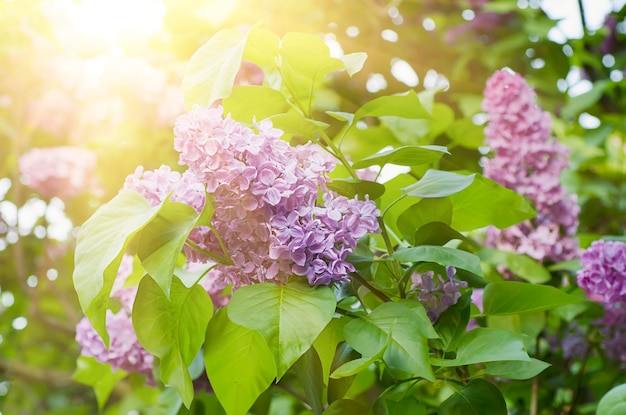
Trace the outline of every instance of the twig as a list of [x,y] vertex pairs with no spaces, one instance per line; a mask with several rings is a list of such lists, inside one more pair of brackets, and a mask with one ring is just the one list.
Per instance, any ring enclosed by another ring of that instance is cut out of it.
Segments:
[[383,293],[378,290],[375,288],[364,279],[357,273],[353,271],[350,275],[361,284],[370,290],[372,293],[385,302],[391,302],[392,300]]

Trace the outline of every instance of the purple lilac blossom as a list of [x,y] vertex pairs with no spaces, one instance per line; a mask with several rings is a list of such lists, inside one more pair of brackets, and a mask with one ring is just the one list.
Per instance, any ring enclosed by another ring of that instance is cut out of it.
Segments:
[[581,264],[582,268],[577,274],[577,283],[585,292],[590,299],[603,305],[612,307],[615,304],[626,304],[626,243],[618,241],[609,241],[599,240],[593,242],[589,248],[582,253],[581,258]]
[[[478,288],[473,288],[471,296],[471,300],[474,305],[478,308],[481,313],[483,312],[483,299],[484,289]],[[479,327],[478,323],[475,319],[471,319],[468,323],[467,329],[468,331]]]
[[551,121],[549,113],[540,109],[536,103],[536,95],[522,76],[507,70],[499,70],[489,79],[484,94],[483,108],[487,113],[489,123],[485,129],[486,142],[493,152],[493,158],[483,157],[484,176],[532,200],[537,211],[537,217],[503,230],[492,227],[487,229],[487,245],[501,249],[528,255],[542,262],[546,260],[556,262],[572,259],[578,255],[578,242],[575,236],[578,225],[578,208],[575,195],[567,195],[560,183],[561,172],[567,167],[568,149],[550,136]]
[[459,289],[468,287],[467,282],[455,279],[456,269],[449,265],[446,269],[447,280],[438,273],[436,277],[434,271],[428,271],[424,273],[419,273],[415,272],[411,277],[412,284],[411,290],[418,291],[418,299],[424,306],[431,321],[434,323],[445,310],[456,303],[461,295]]
[[626,243],[619,241],[609,241],[599,240],[594,242],[581,254],[581,263],[582,269],[577,272],[577,283],[583,290],[588,298],[604,306],[605,313],[603,318],[595,322],[604,337],[602,345],[608,358],[626,363]]
[[[206,191],[214,197],[215,213],[211,221],[212,228],[200,225],[192,230],[189,238],[203,250],[218,255],[223,255],[222,244],[233,265],[218,264],[215,269],[222,283],[236,287],[262,281],[284,282],[292,275],[306,276],[311,285],[328,285],[346,280],[355,267],[346,261],[347,256],[356,246],[358,239],[368,233],[378,231],[378,209],[373,201],[345,198],[327,190],[328,173],[334,169],[337,161],[318,146],[311,143],[294,147],[279,138],[284,134],[267,120],[254,124],[254,130],[223,115],[223,109],[195,106],[190,113],[179,116],[174,129],[175,137],[174,148],[180,152],[179,163],[189,168],[183,175],[172,172],[165,166],[154,172],[144,172],[140,169],[126,181],[125,188],[133,189],[144,195],[153,206],[160,203],[168,193],[173,191],[172,200],[193,204],[188,198],[193,197],[197,212],[203,207],[198,195]],[[210,262],[201,251],[185,245],[185,253],[191,262]]]

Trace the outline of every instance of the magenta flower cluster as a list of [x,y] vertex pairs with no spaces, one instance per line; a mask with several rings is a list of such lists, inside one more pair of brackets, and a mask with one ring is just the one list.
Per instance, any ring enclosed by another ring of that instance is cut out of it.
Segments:
[[603,346],[609,358],[626,363],[626,243],[619,241],[609,241],[599,240],[593,242],[590,247],[581,254],[581,263],[582,269],[577,272],[577,283],[584,291],[588,298],[602,305],[605,310],[605,316],[596,323],[604,336]]
[[574,235],[577,231],[579,209],[574,195],[568,195],[560,184],[560,174],[567,165],[568,149],[551,136],[551,116],[537,106],[535,94],[523,77],[508,70],[499,70],[488,80],[484,94],[483,108],[487,114],[489,123],[485,129],[486,141],[493,153],[493,158],[483,157],[484,175],[502,185],[530,199],[537,210],[537,217],[504,230],[491,227],[487,232],[487,244],[500,249],[529,255],[537,260],[558,262],[574,258],[578,253],[578,242]]
[[411,277],[412,285],[410,290],[418,291],[418,299],[424,306],[431,322],[435,322],[443,312],[453,305],[457,303],[461,295],[460,288],[467,288],[467,282],[455,279],[456,269],[451,266],[447,266],[446,271],[447,279],[445,279],[439,274],[435,275],[434,271],[428,271],[424,273],[413,273]]
[[213,196],[215,213],[209,226],[199,226],[192,231],[190,239],[196,247],[186,246],[185,253],[190,261],[205,262],[210,260],[206,252],[218,257],[224,255],[230,260],[216,265],[223,282],[234,287],[265,281],[285,282],[291,275],[305,276],[311,285],[328,285],[345,280],[354,267],[345,259],[364,234],[378,231],[378,210],[374,202],[367,200],[349,199],[327,190],[328,174],[338,162],[317,145],[310,143],[294,147],[281,139],[283,133],[266,120],[255,124],[253,129],[224,116],[222,107],[208,108],[196,106],[190,112],[179,117],[175,126],[175,149],[180,152],[179,163],[188,167],[184,174],[173,172],[166,166],[152,172],[137,171],[126,180],[125,188],[134,189],[143,195],[154,205],[158,204],[172,191],[171,200],[188,203],[198,211],[202,209],[205,191]]
[[94,174],[97,158],[96,153],[83,148],[67,146],[60,147],[35,148],[20,156],[18,163],[19,170],[23,177],[24,183],[36,191],[43,197],[47,198],[56,197],[67,200],[89,191],[97,191],[99,187],[95,180]]

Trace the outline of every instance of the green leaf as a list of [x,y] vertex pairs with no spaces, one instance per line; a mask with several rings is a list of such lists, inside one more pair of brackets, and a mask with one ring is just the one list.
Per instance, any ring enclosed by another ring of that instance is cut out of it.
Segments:
[[254,63],[265,70],[274,70],[277,66],[279,59],[280,38],[274,33],[268,30],[256,27],[253,27],[248,34],[248,38],[244,50],[244,59]]
[[503,282],[495,282],[488,284],[484,291],[483,300],[483,314],[488,315],[508,315],[535,311],[546,310],[565,305],[570,304],[585,302],[584,298],[571,295],[551,286],[530,284],[529,283],[512,281],[505,281]]
[[525,350],[522,336],[518,334],[506,330],[491,328],[477,328],[467,332],[459,342],[455,359],[430,359],[433,365],[446,367],[498,361],[513,361],[511,360],[530,362],[530,358]]
[[484,144],[485,138],[483,127],[476,125],[469,119],[460,119],[453,122],[447,129],[447,134],[452,141],[466,148],[472,149],[476,149],[480,147]]
[[302,385],[308,403],[311,407],[315,415],[321,415],[323,411],[324,399],[323,397],[325,381],[323,374],[322,366],[318,355],[314,347],[310,347],[298,360],[294,366],[296,374]]
[[[430,222],[419,227],[415,232],[415,236],[412,243],[416,246],[423,245],[443,245],[450,241],[455,239],[458,240],[463,241],[471,245],[476,244],[474,242],[462,234],[453,229],[447,224],[440,222]],[[417,203],[420,203],[426,201],[443,200],[441,199],[425,199]]]
[[372,155],[356,162],[352,165],[356,169],[365,168],[374,165],[383,166],[390,163],[405,166],[415,166],[432,163],[437,161],[445,154],[450,154],[445,146],[427,145],[429,146],[405,146],[383,151]]
[[492,415],[507,415],[507,410],[505,401],[499,389],[491,383],[482,379],[476,379],[451,396],[439,406],[437,415],[483,415],[487,414]]
[[356,52],[354,53],[346,54],[338,58],[344,63],[344,66],[347,74],[351,77],[362,69],[365,62],[367,58],[367,54],[363,52]]
[[259,331],[267,342],[275,359],[277,368],[277,378],[280,379],[289,368],[312,344],[315,339],[332,319],[337,301],[331,289],[325,286],[310,287],[306,282],[298,281],[282,285],[264,283],[242,287],[235,292],[227,308],[229,317],[234,323]]
[[397,400],[390,398],[379,398],[376,402],[374,408],[374,413],[377,415],[405,415],[409,414],[414,415],[427,415],[426,409],[418,400],[411,396],[410,396]]
[[469,321],[471,300],[470,293],[464,293],[455,304],[447,308],[438,318],[434,325],[434,327],[440,338],[432,341],[434,346],[444,351],[448,351],[455,350],[459,342],[464,336]]
[[311,136],[316,132],[326,129],[329,125],[322,122],[307,118],[298,113],[290,112],[291,113],[280,114],[272,116],[269,118],[272,122],[274,127],[280,129],[287,134],[293,134],[307,136]]
[[331,57],[328,47],[320,37],[315,35],[304,33],[290,32],[283,37],[280,48],[281,70],[282,81],[292,99],[305,114],[310,114],[316,90],[322,83],[327,74],[345,68],[344,64],[341,60]]
[[346,317],[332,319],[315,340],[313,345],[319,357],[322,367],[323,379],[327,380],[330,376],[330,372],[336,352],[339,343],[345,340],[344,335],[344,327],[348,320],[349,319]]
[[570,119],[574,117],[599,101],[610,82],[607,79],[594,82],[592,89],[582,94],[573,97],[569,97],[561,112],[561,117],[564,119]]
[[209,106],[217,100],[229,96],[237,73],[240,67],[247,38],[248,36],[235,29],[222,29],[214,35],[192,55],[188,63],[182,82],[182,88],[185,101],[188,107],[198,104],[204,106]]
[[327,187],[341,195],[351,199],[358,195],[360,200],[364,200],[365,196],[368,195],[370,200],[376,200],[385,193],[385,185],[376,182],[352,179],[343,179],[339,178],[333,180],[327,184]]
[[156,282],[151,277],[144,277],[140,282],[132,314],[133,326],[140,342],[147,351],[159,357],[161,377],[164,383],[174,387],[182,397],[185,406],[189,407],[194,395],[194,391],[191,378],[188,369],[197,355],[204,340],[207,325],[213,313],[212,301],[207,293],[201,286],[197,285],[188,288],[177,278],[173,278],[169,300]]
[[382,360],[387,347],[391,344],[392,336],[389,335],[386,342],[375,355],[368,357],[364,357],[349,361],[336,368],[331,375],[331,378],[338,379],[355,375],[366,369],[375,362]]
[[195,225],[199,216],[193,208],[186,204],[177,202],[165,201],[158,213],[142,230],[136,237],[137,249],[137,254],[144,268],[154,279],[169,298],[172,278],[178,257],[189,234]]
[[448,197],[453,206],[453,213],[451,227],[461,232],[474,230],[493,225],[501,229],[511,226],[524,220],[534,217],[536,213],[528,202],[519,194],[477,174],[474,181],[462,191]]
[[354,118],[355,122],[366,116],[372,116],[376,117],[387,116],[393,116],[412,119],[419,118],[431,118],[430,112],[423,105],[415,91],[411,90],[401,94],[378,97],[368,102],[358,109]]
[[72,377],[75,381],[92,387],[96,395],[99,410],[102,410],[117,382],[129,375],[124,371],[120,369],[114,371],[110,365],[98,362],[95,358],[86,356],[78,356],[76,369]]
[[446,266],[451,266],[469,271],[479,276],[483,275],[479,257],[468,252],[448,247],[423,245],[418,247],[406,248],[402,248],[393,253],[391,257],[401,262],[434,262]]
[[391,336],[391,342],[384,352],[383,358],[388,367],[401,369],[429,380],[434,381],[434,376],[429,360],[429,353],[427,341],[429,336],[437,336],[422,306],[421,314],[401,302],[389,302],[381,305],[368,315],[350,321],[346,326],[344,332],[347,342],[366,358],[376,356]]
[[160,206],[152,207],[145,198],[136,192],[129,190],[124,190],[107,203],[99,208],[83,225],[78,232],[75,253],[75,266],[73,276],[73,281],[82,309],[94,328],[103,340],[106,346],[110,342],[105,323],[106,312],[112,287],[120,265],[122,257],[131,238],[151,221],[159,211]]
[[613,388],[603,396],[600,400],[596,411],[596,415],[618,415],[623,414],[626,410],[626,383]]
[[432,222],[442,223],[446,225],[450,224],[452,220],[453,207],[448,198],[427,198],[415,203],[407,208],[398,216],[397,225],[405,239],[414,245],[419,245],[415,241],[416,232],[424,226]]
[[249,85],[247,86],[236,86],[232,89],[232,93],[226,98],[222,102],[225,114],[231,113],[232,118],[240,122],[251,124],[255,118],[258,122],[272,116],[285,113],[290,107],[285,97],[280,91],[264,86]]
[[366,415],[370,414],[370,408],[366,405],[351,399],[341,399],[334,402],[324,411],[323,415]]
[[476,175],[474,174],[467,175],[451,172],[432,169],[429,169],[419,181],[414,184],[403,189],[404,193],[411,197],[430,198],[437,198],[451,195],[459,192],[471,185]]
[[537,359],[531,358],[531,362],[519,361],[512,361],[490,362],[485,364],[485,373],[492,376],[518,380],[524,380],[532,378],[536,376],[551,365],[550,364]]
[[549,271],[534,259],[526,255],[489,248],[483,248],[478,253],[482,261],[494,265],[503,265],[519,277],[529,282],[538,284],[547,282],[551,280],[551,275]]
[[259,332],[236,324],[229,320],[226,309],[222,309],[210,320],[206,333],[206,340],[204,348],[204,356],[206,371],[212,386],[220,402],[229,415],[245,415],[257,399],[270,385],[276,376],[276,367],[271,350]]

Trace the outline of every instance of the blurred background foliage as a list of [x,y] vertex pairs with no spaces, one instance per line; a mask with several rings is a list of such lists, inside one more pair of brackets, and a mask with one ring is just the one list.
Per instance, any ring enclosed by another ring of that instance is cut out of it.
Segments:
[[[97,412],[94,391],[72,379],[79,350],[74,340],[74,327],[82,315],[71,284],[74,230],[103,203],[111,198],[138,164],[152,170],[162,164],[176,166],[177,156],[171,148],[174,117],[185,111],[179,86],[188,58],[212,35],[224,27],[248,28],[257,24],[280,35],[293,31],[319,34],[334,53],[368,52],[365,68],[353,77],[329,78],[325,92],[316,98],[322,107],[351,112],[375,97],[413,89],[444,89],[437,96],[438,126],[389,117],[367,136],[353,128],[344,145],[362,155],[369,155],[387,145],[406,141],[408,133],[417,143],[446,145],[453,150],[444,169],[479,171],[485,117],[480,108],[485,81],[495,70],[506,66],[522,74],[537,91],[541,105],[553,115],[555,136],[571,149],[570,168],[562,179],[570,192],[579,194],[581,247],[602,235],[623,236],[626,222],[626,12],[623,1],[606,2],[606,12],[598,22],[590,22],[582,9],[599,7],[597,2],[560,1],[575,12],[579,36],[566,34],[545,4],[538,0],[319,0],[315,1],[203,0],[83,0],[0,0],[0,237],[0,414],[88,414]],[[93,151],[99,158],[94,172],[96,183],[76,197],[45,196],[28,187],[18,167],[18,158],[35,147],[77,146]],[[115,387],[107,413],[160,413],[157,391],[130,380]],[[594,402],[593,381],[605,386],[617,372],[609,371],[594,378],[566,380],[558,370],[551,374],[553,396],[542,396],[553,408],[561,408],[581,381],[591,385],[584,400]],[[195,405],[196,413],[214,413],[215,399],[206,394]],[[280,397],[272,402],[273,413],[293,413],[288,399]],[[516,383],[504,392],[514,398]]]

